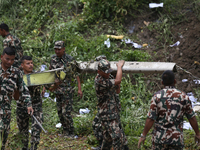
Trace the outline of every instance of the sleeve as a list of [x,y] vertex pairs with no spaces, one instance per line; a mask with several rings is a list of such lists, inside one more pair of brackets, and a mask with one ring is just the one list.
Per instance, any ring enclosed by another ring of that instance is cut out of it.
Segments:
[[188,96],[186,96],[186,104],[184,110],[185,108],[185,114],[187,118],[188,119],[189,119],[195,116],[195,114],[192,108],[192,105],[190,100]]
[[9,40],[8,42],[5,38],[3,41],[3,48],[6,49],[4,48],[9,47]]
[[157,106],[156,101],[157,97],[154,95],[151,100],[150,109],[147,115],[147,117],[153,120],[156,120],[157,118],[157,114],[158,114],[157,110]]
[[20,97],[21,102],[24,102],[25,106],[30,107],[32,106],[31,99],[31,95],[30,97],[29,91],[23,80],[23,76],[21,72],[20,71],[18,82],[18,87],[19,91],[21,94],[21,99]]

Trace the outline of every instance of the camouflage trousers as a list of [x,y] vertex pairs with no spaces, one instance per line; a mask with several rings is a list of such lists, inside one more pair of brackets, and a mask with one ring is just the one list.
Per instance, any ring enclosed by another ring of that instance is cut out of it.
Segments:
[[123,131],[121,127],[120,123],[121,122],[117,119],[113,120],[105,120],[101,121],[103,130],[103,139],[102,150],[110,150],[113,145],[114,150],[124,150],[124,145],[127,145],[127,140]]
[[152,145],[152,150],[183,150],[183,146],[167,145],[168,144],[158,144],[153,142]]
[[2,148],[0,149],[4,150],[5,149],[5,145],[7,141],[8,136],[10,129],[11,114],[0,114],[0,136],[1,134],[0,140],[3,139],[2,142]]
[[[26,107],[17,107],[17,112],[16,110],[17,118],[17,123],[19,130],[23,137],[22,142],[24,144],[24,148],[28,148],[29,136],[29,119],[30,115],[28,115]],[[32,120],[31,131],[31,146],[35,149],[37,149],[37,145],[39,144],[40,138],[41,128],[37,123],[33,117],[30,119]],[[40,123],[42,124],[43,120],[43,116],[42,105],[41,103],[36,103],[38,104],[32,104],[32,107],[34,111],[33,114]]]
[[103,141],[103,131],[102,127],[98,114],[97,114],[94,119],[92,123],[92,125],[95,137],[98,139],[96,140]]
[[72,109],[72,105],[73,99],[66,95],[60,94],[58,95],[56,95],[56,99],[57,107],[58,115],[61,123],[63,127],[63,130],[68,132],[72,134],[73,134],[74,130],[73,121],[71,114]]

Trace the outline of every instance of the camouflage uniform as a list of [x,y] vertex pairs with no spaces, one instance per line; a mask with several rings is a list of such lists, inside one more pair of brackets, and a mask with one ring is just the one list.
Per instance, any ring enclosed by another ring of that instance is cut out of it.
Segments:
[[183,138],[183,118],[184,114],[189,119],[195,116],[189,98],[185,93],[176,89],[175,87],[171,86],[166,86],[165,88],[158,92],[153,95],[155,96],[152,97],[150,109],[147,115],[148,118],[155,120],[153,133],[152,138],[152,142],[153,144],[152,149],[159,150],[163,150],[163,147],[167,147],[171,149],[175,149],[178,147],[179,149],[183,149],[184,145]]
[[[17,118],[17,124],[19,128],[20,134],[21,132],[23,136],[22,143],[24,144],[24,148],[28,148],[29,136],[29,117],[30,117],[26,112],[27,108],[23,107],[18,100],[17,105],[17,112],[16,110]],[[40,87],[42,86],[30,86],[28,88],[31,96],[32,106],[34,112],[33,114],[40,123],[42,124],[43,120],[42,103],[42,99],[40,95]],[[33,117],[32,116],[31,134],[31,145],[33,149],[37,149],[37,145],[39,144],[40,138],[41,128],[37,123]],[[34,74],[34,71],[33,72]]]
[[[1,87],[0,102],[0,132],[3,133],[2,149],[4,149],[10,128],[11,110],[11,102],[13,93],[17,90],[19,90],[21,97],[20,99],[21,105],[25,106],[23,107],[31,107],[31,101],[28,89],[23,81],[23,77],[22,73],[19,69],[12,66],[5,71],[0,64],[0,82]],[[27,112],[27,108],[26,109],[26,114]]]
[[[100,119],[99,118],[98,112],[94,119],[92,123],[92,127],[93,127],[94,134],[98,141],[102,141],[103,139],[103,131]],[[115,98],[116,102],[118,105],[117,104],[118,110],[119,120],[120,122],[120,118],[121,104],[119,98],[119,94],[115,94]],[[119,126],[120,126],[121,129],[121,122]]]
[[98,101],[98,115],[100,119],[103,130],[103,139],[102,150],[110,150],[113,144],[113,149],[118,150],[118,149],[122,150],[124,149],[124,145],[128,144],[127,143],[125,136],[120,124],[119,111],[118,103],[116,101],[116,97],[115,99],[116,93],[116,91],[115,80],[111,74],[109,80],[102,77],[98,73],[95,79],[95,85],[96,93]]
[[20,60],[23,55],[23,51],[21,46],[21,42],[20,39],[15,36],[14,36],[9,33],[10,34],[6,35],[5,39],[3,41],[3,48],[5,49],[7,47],[11,47],[15,49],[15,60],[13,66],[19,68],[21,64]]
[[[59,86],[55,91],[54,93],[56,94],[56,99],[58,115],[61,123],[63,127],[63,131],[66,133],[73,134],[74,132],[73,120],[71,115],[73,99],[73,94],[72,79],[74,74],[69,72],[65,78]],[[52,56],[50,63],[50,69],[63,68],[68,68],[68,66],[70,63],[77,64],[73,57],[64,53],[64,54],[61,59],[55,55]],[[71,69],[73,69],[72,67]]]

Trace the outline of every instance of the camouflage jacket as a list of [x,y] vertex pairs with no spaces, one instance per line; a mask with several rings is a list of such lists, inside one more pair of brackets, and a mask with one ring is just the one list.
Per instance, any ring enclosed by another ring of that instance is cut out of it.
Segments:
[[29,91],[24,82],[23,81],[23,76],[21,70],[20,70],[17,68],[12,66],[5,71],[0,64],[0,79],[1,91],[0,98],[0,114],[6,114],[11,113],[11,101],[13,97],[12,97],[14,93],[15,90],[19,90],[21,97],[21,104],[27,107],[33,106],[31,104],[31,100],[30,96]]
[[11,47],[15,49],[15,54],[16,52],[15,56],[15,60],[13,66],[19,68],[20,64],[21,64],[20,61],[20,60],[23,55],[23,51],[21,46],[21,42],[20,39],[19,39],[16,37],[10,34],[8,34],[3,41],[3,48],[5,49],[7,47]]
[[95,79],[95,85],[96,93],[98,101],[98,113],[101,120],[110,120],[117,119],[118,113],[119,113],[118,106],[117,107],[118,103],[116,101],[116,90],[117,86],[115,84],[115,80],[111,74],[109,78],[110,79],[106,79],[101,76],[98,73]]
[[158,92],[154,94],[154,95],[151,100],[150,110],[149,111],[147,115],[147,117],[152,119],[155,120],[153,133],[152,140],[154,142],[160,144],[167,144],[171,145],[184,146],[183,137],[183,118],[184,114],[189,119],[195,116],[194,112],[192,108],[191,101],[190,101],[188,96],[183,92],[178,90],[174,87],[170,86],[166,86],[165,88]]
[[[67,75],[64,80],[55,91],[55,94],[68,94],[68,96],[72,97],[73,89],[74,85],[73,80],[73,76],[74,78],[77,74],[76,69],[77,64],[75,60],[72,56],[66,54],[66,53],[61,57],[63,58],[60,58],[55,55],[52,56],[50,63],[50,68],[48,69],[52,70],[50,69],[65,68],[70,70],[71,71],[67,72]],[[76,66],[72,66],[74,67],[69,69],[68,66],[71,62],[72,63],[76,65]],[[72,71],[73,70],[75,71]]]
[[[42,99],[40,90],[41,86],[30,86],[28,87],[29,91],[31,97],[32,107],[42,107]],[[17,100],[17,105],[18,107],[22,107],[21,103],[18,101]],[[35,71],[31,72],[33,73],[37,72]],[[23,74],[24,74],[24,73],[22,70]]]

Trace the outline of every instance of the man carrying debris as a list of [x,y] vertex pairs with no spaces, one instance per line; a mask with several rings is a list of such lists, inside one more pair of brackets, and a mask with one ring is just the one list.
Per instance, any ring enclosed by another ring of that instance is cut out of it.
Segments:
[[20,64],[21,66],[20,60],[23,55],[23,50],[21,46],[21,42],[20,39],[15,36],[11,35],[9,32],[9,28],[7,24],[3,23],[1,23],[0,26],[0,35],[4,38],[6,38],[3,41],[3,48],[5,49],[7,47],[12,47],[15,51],[15,60],[13,66],[19,68]]
[[2,144],[1,150],[4,150],[10,128],[11,112],[11,101],[13,96],[16,100],[18,100],[20,95],[21,99],[20,97],[21,106],[22,105],[27,108],[24,113],[28,113],[29,114],[33,113],[33,111],[30,97],[28,89],[23,81],[23,76],[21,70],[12,66],[14,62],[15,58],[15,51],[10,47],[8,47],[3,50],[2,56],[1,54],[0,75],[0,82],[1,87],[0,98],[0,130],[1,134]]
[[[17,118],[17,124],[19,128],[20,133],[22,133],[23,137],[22,142],[24,145],[23,149],[26,150],[28,149],[29,135],[29,117],[30,117],[27,113],[23,113],[26,111],[24,107],[17,101],[17,112],[16,110]],[[28,87],[31,97],[33,110],[34,110],[33,114],[40,123],[42,124],[43,120],[42,101],[42,98],[40,92],[41,86],[31,86],[29,87]],[[36,150],[40,140],[41,127],[37,124],[36,120],[32,118],[31,133],[31,149],[29,150]],[[23,56],[21,59],[21,65],[24,74],[34,73],[33,68],[34,65],[33,64],[32,57],[28,56]]]
[[[99,120],[99,115],[98,112],[94,119],[92,123],[92,125],[95,137],[96,137],[99,142],[99,146],[97,147],[91,147],[92,150],[101,150],[101,148],[103,140],[103,131],[100,119]],[[119,97],[120,89],[120,83],[117,87],[116,85],[116,89],[115,100],[117,105],[119,118],[118,117],[119,121],[119,126],[122,130],[121,126],[120,115],[121,108],[121,105]],[[96,56],[96,61],[99,61],[103,59],[107,59],[106,56],[102,55],[101,55],[97,57]],[[125,137],[125,144],[127,144],[127,140]]]
[[51,69],[62,68],[66,68],[67,70],[71,70],[71,72],[68,72],[64,80],[60,82],[58,83],[60,84],[54,84],[54,86],[48,90],[53,91],[55,90],[57,107],[58,115],[61,123],[63,127],[63,135],[68,138],[73,139],[74,137],[74,131],[73,120],[71,115],[73,98],[73,89],[72,80],[75,75],[78,83],[78,95],[80,95],[81,99],[83,94],[81,90],[81,85],[79,77],[75,74],[71,74],[71,73],[74,68],[71,68],[70,64],[73,63],[73,64],[77,64],[73,57],[65,53],[65,49],[64,42],[62,41],[56,41],[55,44],[54,48],[56,55],[53,55],[50,62],[50,71]]
[[176,81],[174,75],[175,74],[171,71],[167,70],[162,75],[162,84],[164,85],[164,89],[161,90],[154,94],[154,95],[151,100],[151,103],[149,112],[148,112],[146,121],[143,133],[142,133],[138,143],[138,148],[140,148],[141,143],[145,141],[148,132],[154,124],[154,128],[152,138],[152,149],[155,150],[163,150],[167,149],[174,150],[182,150],[184,146],[183,137],[183,117],[185,114],[196,134],[195,137],[195,143],[200,141],[200,135],[199,130],[194,111],[193,111],[191,103],[188,96],[183,92],[175,88]]
[[122,76],[122,66],[124,65],[124,61],[123,60],[118,62],[117,65],[117,72],[115,80],[112,75],[109,74],[113,71],[110,67],[110,63],[105,59],[103,59],[99,61],[98,66],[98,73],[95,79],[95,85],[96,93],[98,101],[98,116],[101,123],[101,125],[103,129],[103,142],[101,148],[103,150],[108,150],[112,147],[112,145],[115,150],[128,150],[127,141],[125,137],[125,135],[120,125],[119,112],[118,104],[116,100],[116,92],[119,93],[118,89],[121,82]]

